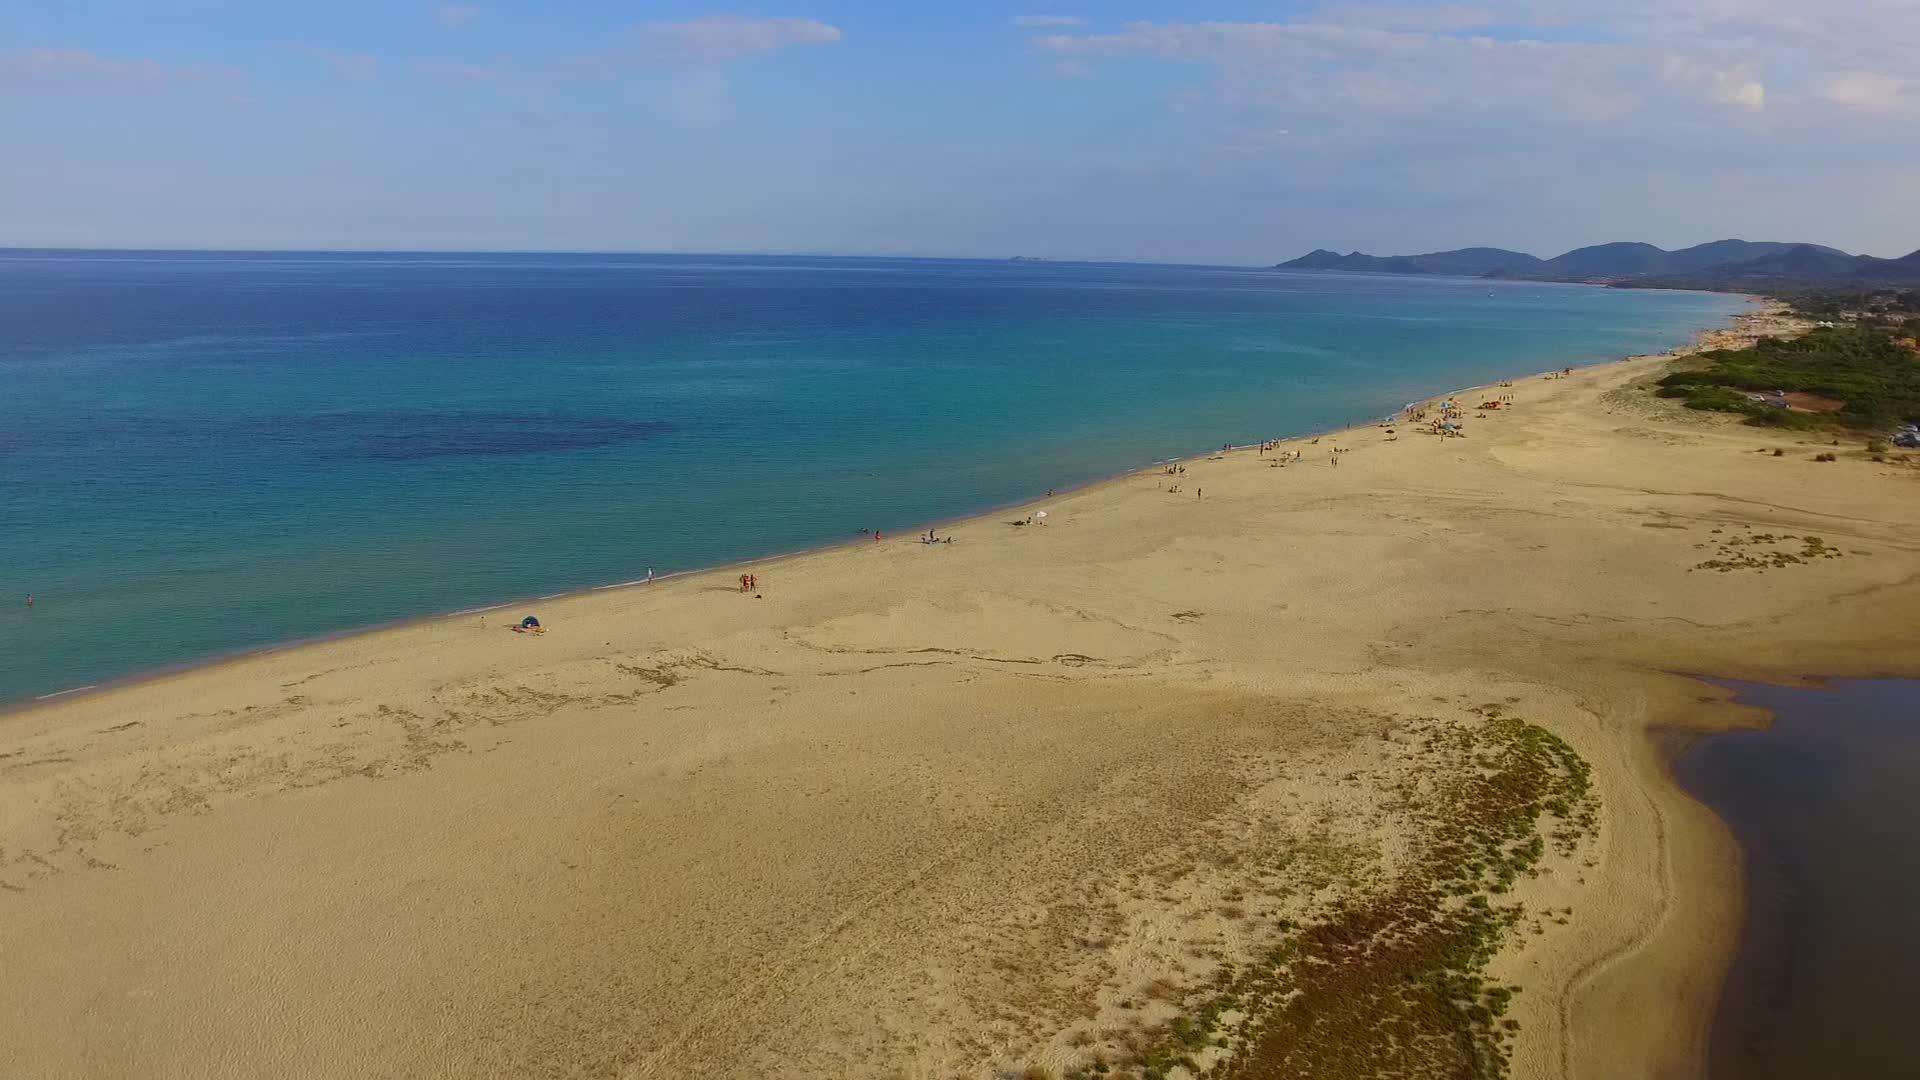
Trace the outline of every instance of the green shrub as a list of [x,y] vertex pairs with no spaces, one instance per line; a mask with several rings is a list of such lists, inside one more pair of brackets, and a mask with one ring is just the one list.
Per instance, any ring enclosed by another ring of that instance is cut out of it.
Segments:
[[[1920,416],[1920,362],[1883,328],[1852,326],[1817,330],[1796,339],[1761,338],[1751,349],[1717,350],[1700,354],[1707,367],[1671,373],[1660,380],[1658,395],[1685,399],[1691,408],[1745,414],[1752,422],[1776,427],[1799,428],[1837,424],[1853,427],[1881,427]],[[1842,402],[1842,410],[1834,414],[1793,412],[1747,398],[1751,393],[1806,392]]]
[[1686,407],[1699,410],[1739,413],[1753,413],[1756,403],[1752,402],[1742,393],[1717,385],[1688,386],[1683,392],[1686,399]]
[[1770,406],[1756,405],[1755,410],[1749,413],[1746,423],[1750,425],[1789,430],[1806,430],[1828,426],[1832,422],[1824,414],[1795,412]]

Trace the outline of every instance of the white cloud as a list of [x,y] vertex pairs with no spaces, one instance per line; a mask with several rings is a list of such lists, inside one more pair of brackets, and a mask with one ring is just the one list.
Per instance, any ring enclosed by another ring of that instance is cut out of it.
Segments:
[[1037,14],[1035,15],[1018,15],[1011,18],[1010,23],[1015,27],[1031,29],[1080,27],[1086,25],[1087,20],[1078,16]]
[[[1691,121],[1700,110],[1728,107],[1756,114],[1768,111],[1775,97],[1763,72],[1791,61],[1750,41],[1670,35],[1667,49],[1637,35],[1647,16],[1630,12],[1620,20],[1527,25],[1552,3],[1522,11],[1454,5],[1426,8],[1342,5],[1293,21],[1133,23],[1107,33],[1049,33],[1035,37],[1034,45],[1064,61],[1099,57],[1144,59],[1185,67],[1200,81],[1178,91],[1182,106],[1319,116],[1327,124],[1349,124],[1362,116],[1441,116],[1456,124],[1474,115],[1528,117],[1543,127],[1608,124],[1642,112],[1654,126]],[[1753,25],[1798,26],[1787,14],[1777,12]],[[1709,6],[1721,0],[1679,0]]]
[[225,66],[169,63],[145,58],[119,58],[79,49],[29,48],[0,51],[0,87],[10,86],[76,90],[148,90],[169,87],[204,85],[231,79],[237,72]]
[[1764,84],[1754,78],[1746,68],[1738,66],[1726,69],[1710,68],[1679,56],[1668,56],[1663,67],[1663,76],[1668,82],[1704,93],[1708,101],[1758,111],[1765,107],[1766,94]]
[[1852,109],[1882,113],[1920,110],[1920,81],[1866,72],[1849,72],[1829,79],[1821,89],[1821,96],[1829,102]]
[[644,51],[657,57],[696,62],[721,62],[796,46],[838,43],[844,36],[839,28],[811,18],[781,17],[751,17],[732,14],[718,14],[682,21],[656,21],[639,24],[633,31]]
[[1724,73],[1716,73],[1711,96],[1716,102],[1737,106],[1753,111],[1758,111],[1765,107],[1765,87],[1760,81]]
[[1426,5],[1409,0],[1326,0],[1300,14],[1260,22],[1142,21],[1101,33],[1058,27],[1036,33],[1034,45],[1058,59],[1128,58],[1177,66],[1193,76],[1174,96],[1185,108],[1321,113],[1346,123],[1360,113],[1457,117],[1473,113],[1532,116],[1539,124],[1616,124],[1624,136],[1714,122],[1732,112],[1753,117],[1741,123],[1806,130],[1865,114],[1920,110],[1920,84],[1907,75],[1920,55],[1920,0],[1522,0],[1474,0]]
[[1260,23],[1136,23],[1107,34],[1055,34],[1038,37],[1035,45],[1062,58],[1135,57],[1188,66],[1213,80],[1202,89],[1188,91],[1189,100],[1234,108],[1335,113],[1469,111],[1534,112],[1572,109],[1570,102],[1600,100],[1595,89],[1633,83],[1649,76],[1644,61],[1628,53],[1589,43],[1439,34],[1324,22]]
[[478,16],[480,12],[478,7],[467,4],[449,2],[439,4],[435,11],[435,17],[440,24],[450,29],[461,28]]

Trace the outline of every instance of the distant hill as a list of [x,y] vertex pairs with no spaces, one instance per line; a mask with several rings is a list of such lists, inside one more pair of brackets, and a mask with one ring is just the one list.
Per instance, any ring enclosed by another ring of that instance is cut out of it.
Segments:
[[1578,279],[1599,276],[1618,276],[1665,272],[1670,253],[1652,245],[1643,243],[1618,242],[1576,249],[1546,261],[1543,265],[1544,276],[1559,278]]
[[1834,248],[1815,245],[1772,242],[1753,242],[1738,240],[1722,240],[1675,251],[1669,254],[1668,266],[1669,272],[1690,272],[1737,262],[1743,262],[1804,248],[1844,257],[1847,253]]
[[1647,243],[1617,242],[1580,248],[1545,260],[1505,249],[1479,247],[1424,254],[1380,257],[1353,252],[1344,255],[1322,249],[1278,266],[1282,269],[1360,271],[1385,273],[1474,276],[1664,287],[1727,288],[1827,285],[1864,286],[1920,282],[1920,252],[1893,260],[1854,255],[1821,245],[1725,239],[1670,252]]
[[1797,251],[1815,252],[1841,259],[1853,258],[1843,251],[1818,245],[1734,240],[1721,240],[1670,252],[1646,243],[1614,243],[1578,249],[1546,261],[1543,267],[1550,276],[1563,279],[1614,278],[1634,276],[1694,273]]
[[1748,260],[1707,267],[1693,272],[1651,276],[1643,280],[1625,283],[1664,287],[1701,288],[1760,292],[1791,287],[1861,288],[1920,285],[1920,250],[1897,259],[1856,256],[1814,245],[1797,245],[1781,251]]
[[[1781,252],[1717,267],[1723,272],[1799,277],[1851,276],[1874,268],[1875,264],[1885,261],[1865,256],[1856,256],[1808,245],[1801,245]],[[1710,270],[1716,267],[1700,268]]]
[[1279,266],[1284,269],[1335,270],[1389,273],[1482,276],[1492,271],[1523,272],[1538,269],[1544,263],[1535,256],[1491,247],[1475,247],[1413,256],[1377,257],[1354,252],[1345,255],[1322,249]]

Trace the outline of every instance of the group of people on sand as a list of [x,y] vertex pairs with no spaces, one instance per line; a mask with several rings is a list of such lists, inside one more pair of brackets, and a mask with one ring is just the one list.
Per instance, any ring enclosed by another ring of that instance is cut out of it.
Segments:
[[[1461,436],[1463,409],[1455,398],[1449,397],[1438,404],[1439,416],[1429,422],[1428,429],[1431,433],[1444,436]],[[1259,455],[1263,457],[1271,450],[1278,456],[1270,465],[1277,467],[1299,462],[1304,454],[1300,448],[1280,450],[1280,440],[1261,440],[1257,445]],[[1410,404],[1400,411],[1404,422],[1427,421],[1429,409]],[[544,629],[536,618],[530,616],[509,628],[521,633],[543,633]],[[759,583],[754,573],[741,573],[738,578],[741,594],[758,593]],[[952,536],[938,537],[934,529],[930,528],[917,538],[924,545],[953,544]],[[1502,393],[1480,405],[1481,410],[1511,405],[1515,402],[1515,394]],[[1183,464],[1171,464],[1164,467],[1164,475],[1182,478],[1188,471]],[[1329,455],[1329,466],[1338,467],[1341,455],[1352,448],[1334,448]],[[1564,378],[1571,375],[1571,367],[1557,372],[1545,373],[1544,378]],[[881,530],[862,528],[862,535],[870,533],[876,543],[882,540]],[[1033,515],[1010,524],[1024,526],[1036,524]],[[1394,435],[1391,417],[1381,423],[1390,437]],[[1177,481],[1167,488],[1168,493],[1180,493],[1183,487]],[[648,567],[645,582],[650,584],[655,578],[654,567]],[[1205,489],[1195,488],[1195,498],[1201,500]],[[28,593],[25,605],[34,606],[34,596]],[[1498,384],[1505,389],[1514,385],[1510,380]],[[1309,444],[1318,445],[1321,438],[1314,437]],[[1223,444],[1223,451],[1232,449],[1231,444]]]

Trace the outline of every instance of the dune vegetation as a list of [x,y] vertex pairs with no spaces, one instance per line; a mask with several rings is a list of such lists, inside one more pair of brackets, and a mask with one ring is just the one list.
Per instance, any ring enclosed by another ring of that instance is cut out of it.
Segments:
[[[1683,399],[1690,409],[1744,414],[1755,425],[1804,429],[1833,427],[1876,431],[1920,418],[1920,354],[1886,326],[1855,325],[1821,328],[1795,339],[1762,338],[1750,348],[1702,352],[1703,366],[1674,372],[1659,380],[1660,396]],[[1820,399],[1826,408],[1784,407],[1779,395],[1804,394]]]

